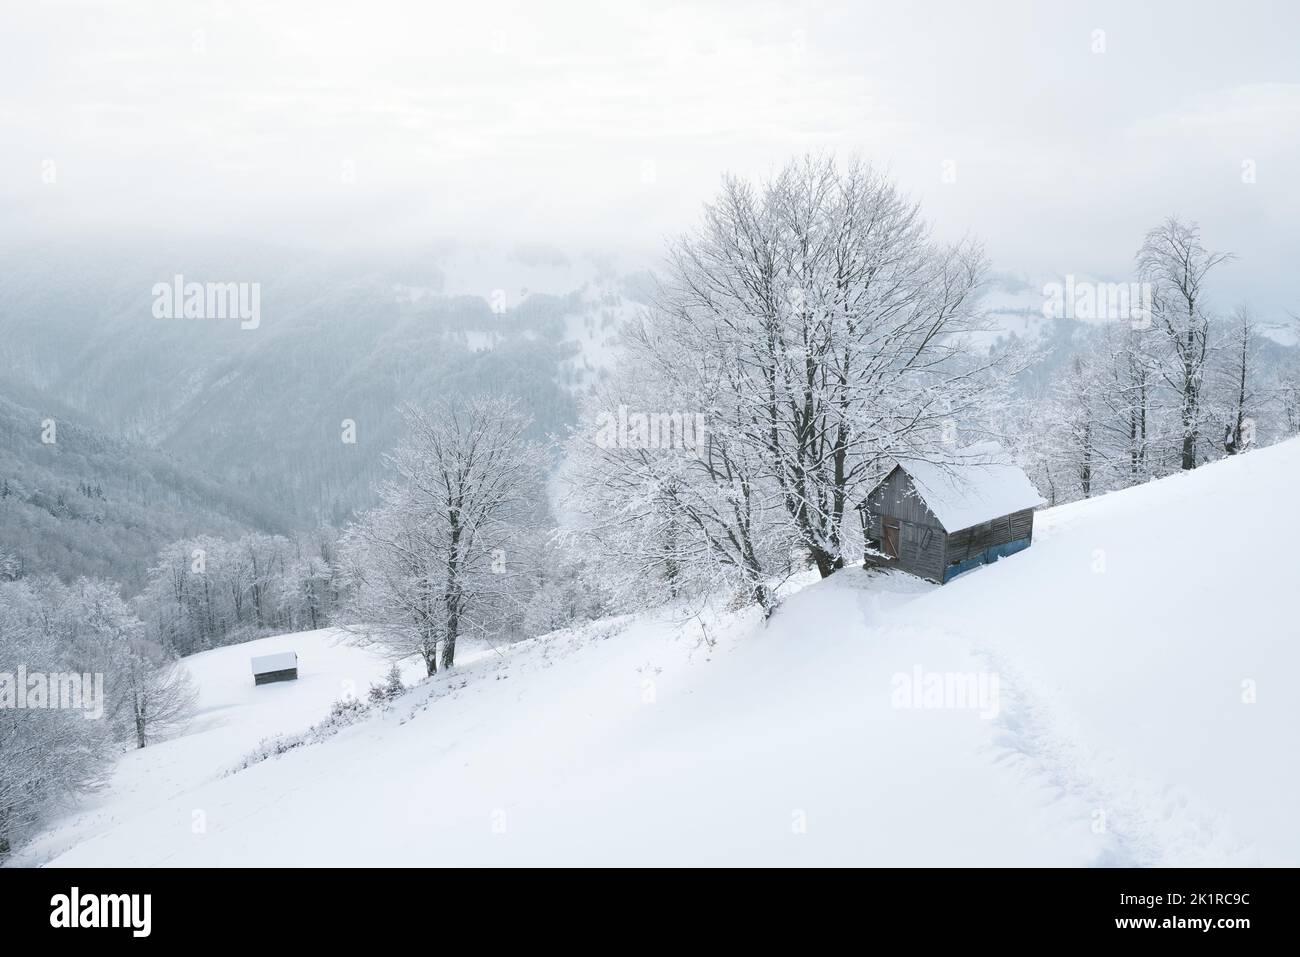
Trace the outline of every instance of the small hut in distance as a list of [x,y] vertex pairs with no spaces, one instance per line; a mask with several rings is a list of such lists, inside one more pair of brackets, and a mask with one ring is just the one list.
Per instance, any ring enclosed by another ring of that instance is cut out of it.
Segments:
[[1028,547],[1032,543],[1034,509],[1045,503],[1027,476],[995,442],[985,442],[957,451],[945,462],[900,460],[859,506],[868,552],[867,563],[897,568],[942,584],[963,572]]
[[262,656],[252,657],[251,662],[255,685],[260,685],[274,682],[296,680],[298,676],[296,651],[285,651]]

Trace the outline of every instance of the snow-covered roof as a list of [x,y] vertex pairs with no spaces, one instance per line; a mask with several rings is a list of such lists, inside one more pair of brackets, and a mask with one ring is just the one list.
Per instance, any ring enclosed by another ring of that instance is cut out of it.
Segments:
[[297,667],[297,657],[295,651],[285,651],[262,656],[253,657],[251,661],[253,674],[256,675],[293,669]]
[[950,533],[1045,503],[1024,471],[1014,464],[998,443],[990,441],[976,444],[957,451],[943,461],[900,459],[898,463],[911,478],[918,493],[946,530]]

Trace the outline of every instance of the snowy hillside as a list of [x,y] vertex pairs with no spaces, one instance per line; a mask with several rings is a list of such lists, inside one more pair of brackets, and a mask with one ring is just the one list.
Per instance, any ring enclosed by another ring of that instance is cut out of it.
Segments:
[[[161,830],[175,826],[189,832],[194,821],[187,810],[183,822],[162,817],[180,806],[174,802],[192,789],[224,772],[269,736],[302,732],[325,716],[333,702],[349,694],[364,696],[371,682],[378,682],[390,664],[374,654],[339,641],[337,632],[324,630],[268,638],[197,654],[183,659],[199,690],[196,712],[183,736],[126,754],[117,767],[107,792],[90,797],[62,823],[25,848],[11,863],[32,864],[77,845],[94,845],[98,836],[127,826],[132,818],[148,819]],[[299,680],[255,687],[252,680],[250,658],[295,649],[300,659]],[[403,674],[413,680],[422,671],[413,667]]]
[[[201,712],[186,736],[125,757],[110,790],[45,833],[16,862],[64,865],[767,864],[1300,864],[1300,822],[1294,813],[1300,766],[1294,741],[1300,706],[1287,678],[1300,670],[1294,567],[1285,548],[1300,537],[1300,441],[1293,441],[1131,490],[1038,513],[1034,547],[940,588],[900,575],[850,570],[801,588],[764,627],[752,613],[685,619],[666,613],[603,622],[484,654],[406,694],[387,710],[324,741],[226,774],[263,736],[300,731],[323,716],[348,679],[359,692],[385,669],[381,661],[318,632],[226,648],[187,659],[203,695]],[[898,693],[916,675],[979,676],[985,693],[977,702],[913,700],[908,708]],[[287,647],[298,649],[304,677],[295,684],[252,687],[248,656]]]

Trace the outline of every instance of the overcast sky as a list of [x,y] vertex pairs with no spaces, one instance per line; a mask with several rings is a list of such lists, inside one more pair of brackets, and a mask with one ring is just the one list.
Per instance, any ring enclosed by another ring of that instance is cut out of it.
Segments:
[[1300,3],[1030,3],[593,3],[209,2],[6,3],[0,18],[0,224],[6,239],[147,231],[335,243],[446,238],[625,246],[649,252],[692,223],[726,171],[759,176],[803,151],[857,152],[888,168],[919,199],[941,235],[977,234],[999,268],[1036,273],[1126,275],[1144,230],[1170,212],[1201,221],[1208,245],[1237,251],[1229,286],[1267,308],[1300,309],[1300,53]]

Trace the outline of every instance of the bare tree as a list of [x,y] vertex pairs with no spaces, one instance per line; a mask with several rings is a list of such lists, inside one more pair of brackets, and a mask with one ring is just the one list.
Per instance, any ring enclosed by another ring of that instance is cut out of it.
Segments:
[[1157,404],[1157,391],[1160,383],[1158,359],[1154,353],[1152,338],[1160,333],[1148,327],[1127,324],[1105,328],[1100,345],[1106,356],[1096,392],[1100,443],[1108,452],[1116,485],[1120,488],[1140,484],[1156,476],[1159,470],[1158,445],[1161,439],[1161,427]]
[[1286,436],[1300,435],[1300,363],[1293,360],[1289,367],[1281,368],[1275,373],[1274,396],[1281,413],[1281,424]]
[[1203,392],[1210,351],[1210,318],[1205,301],[1205,286],[1208,275],[1215,267],[1232,260],[1232,254],[1208,252],[1201,242],[1199,228],[1195,223],[1185,224],[1171,216],[1161,225],[1149,231],[1136,257],[1139,277],[1151,284],[1153,321],[1165,336],[1169,359],[1163,373],[1165,380],[1178,396],[1181,446],[1180,451],[1181,469],[1195,469],[1203,422]]
[[93,667],[104,674],[107,715],[121,737],[133,739],[138,748],[144,748],[150,740],[181,725],[192,713],[197,699],[197,692],[188,672],[166,648],[146,637],[144,625],[119,597],[114,587],[106,583],[81,579],[73,586],[78,622],[73,641]]
[[848,517],[884,461],[898,455],[939,456],[952,421],[967,416],[988,392],[988,373],[998,362],[964,347],[963,334],[977,329],[974,303],[984,270],[983,252],[972,242],[943,247],[931,241],[918,207],[871,167],[853,161],[842,172],[831,159],[809,159],[790,164],[772,182],[758,187],[731,177],[706,211],[702,228],[672,245],[667,279],[658,296],[654,320],[666,333],[660,338],[697,353],[726,356],[725,395],[718,400],[737,442],[759,453],[801,544],[824,577],[844,565]]
[[1255,442],[1255,430],[1253,414],[1257,412],[1256,367],[1258,360],[1259,335],[1250,307],[1242,305],[1235,311],[1226,367],[1224,375],[1227,400],[1224,410],[1224,431],[1223,448],[1229,454],[1238,454],[1247,450]]
[[0,646],[8,673],[0,677],[0,787],[0,859],[55,807],[79,791],[93,790],[103,783],[114,752],[105,720],[86,720],[82,711],[57,708],[16,708],[12,697],[15,693],[12,670],[20,662],[31,672],[83,671],[84,660],[72,641],[78,626],[79,610],[72,590],[53,578],[0,581]]
[[117,655],[114,681],[122,720],[131,728],[137,748],[144,748],[148,742],[182,725],[193,713],[197,699],[197,690],[186,668],[162,646],[137,635],[123,642]]
[[395,477],[380,489],[381,504],[363,515],[345,537],[348,568],[354,591],[348,614],[353,630],[388,644],[399,655],[419,653],[429,675],[454,666],[458,638],[467,633],[488,634],[501,619],[502,603],[513,602],[511,587],[522,582],[524,535],[540,497],[538,452],[523,439],[528,420],[518,413],[512,401],[476,397],[458,404],[443,404],[427,412],[409,406],[402,409],[407,439],[385,461]]
[[[624,607],[650,604],[698,591],[709,592],[735,584],[769,616],[776,607],[776,579],[788,570],[790,549],[795,545],[779,493],[756,449],[736,437],[716,407],[707,416],[708,427],[691,446],[599,442],[589,415],[569,441],[568,503],[583,518],[581,537],[611,562],[610,584]],[[697,380],[681,368],[675,381],[682,386]],[[597,410],[612,399],[604,392],[591,403]],[[642,400],[638,408],[656,408]]]
[[1104,425],[1106,384],[1103,372],[1107,357],[1084,353],[1073,356],[1064,375],[1057,384],[1039,416],[1047,436],[1047,454],[1051,457],[1052,473],[1069,498],[1088,498],[1107,489],[1113,464]]

